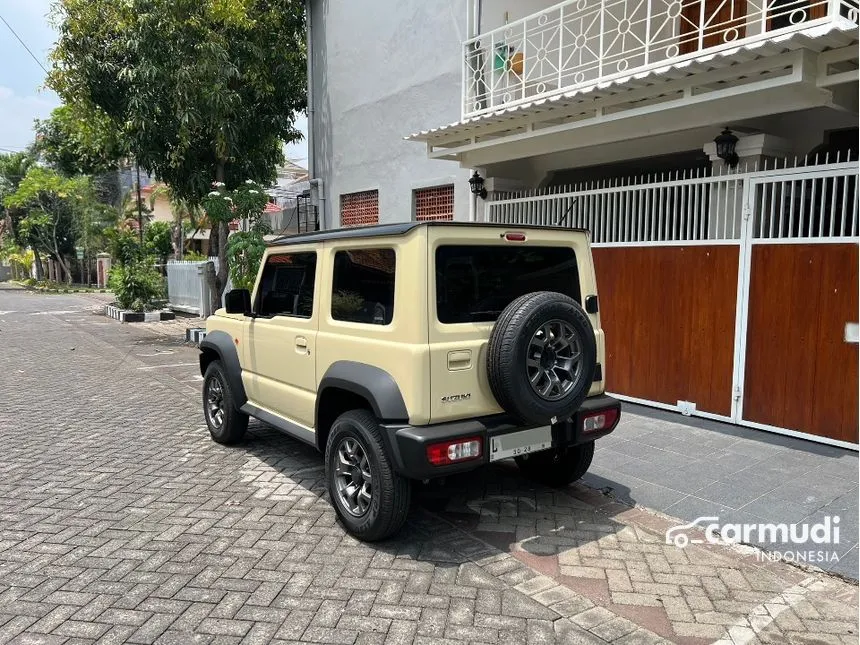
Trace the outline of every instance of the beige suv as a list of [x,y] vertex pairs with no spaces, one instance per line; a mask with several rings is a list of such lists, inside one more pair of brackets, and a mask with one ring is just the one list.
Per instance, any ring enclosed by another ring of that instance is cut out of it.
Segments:
[[205,418],[214,441],[233,444],[243,437],[250,415],[324,451],[327,483],[334,508],[348,531],[364,540],[381,539],[399,530],[408,512],[412,482],[466,471],[504,458],[515,458],[524,473],[552,485],[565,485],[583,476],[592,461],[595,439],[612,432],[620,419],[620,403],[604,394],[604,347],[588,233],[579,230],[495,225],[415,222],[303,234],[276,241],[265,252],[254,291],[234,290],[226,294],[225,307],[209,318],[200,356]]

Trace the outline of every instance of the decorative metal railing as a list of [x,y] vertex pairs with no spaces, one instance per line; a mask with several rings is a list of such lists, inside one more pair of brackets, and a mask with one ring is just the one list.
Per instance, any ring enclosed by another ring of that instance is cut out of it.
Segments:
[[778,35],[837,21],[847,26],[858,22],[858,0],[567,0],[551,7],[468,40],[463,45],[464,68],[462,106],[463,118],[473,117],[538,98],[586,88],[621,77],[727,49],[773,38]]

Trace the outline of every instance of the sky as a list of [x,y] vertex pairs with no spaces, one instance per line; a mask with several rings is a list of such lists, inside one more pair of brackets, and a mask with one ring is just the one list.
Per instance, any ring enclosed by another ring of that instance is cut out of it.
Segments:
[[[44,86],[45,72],[15,37],[6,25],[0,20],[0,152],[21,151],[33,141],[33,121],[37,118],[45,119],[60,102],[58,96]],[[47,56],[56,39],[56,33],[49,21],[48,16],[52,0],[0,0],[0,15],[14,30],[44,67],[48,68]],[[288,158],[302,166],[307,166],[307,144],[305,140],[286,147],[285,153]],[[307,132],[307,118],[300,114],[295,123],[306,136]]]

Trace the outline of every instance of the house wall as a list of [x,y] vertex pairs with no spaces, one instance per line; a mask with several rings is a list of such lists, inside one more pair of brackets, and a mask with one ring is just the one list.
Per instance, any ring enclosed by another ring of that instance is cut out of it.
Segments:
[[428,159],[424,145],[402,139],[410,133],[459,120],[461,99],[461,42],[466,36],[467,4],[459,0],[422,1],[376,0],[370,10],[367,4],[348,0],[312,0],[314,80],[313,149],[317,176],[324,180],[325,203],[321,205],[321,227],[330,228],[340,226],[339,207],[341,194],[374,189],[379,190],[380,223],[409,220],[413,215],[412,191],[417,188],[454,183],[454,218],[468,220],[470,200],[467,169],[460,169],[457,163]]
[[160,221],[172,223],[173,221],[173,215],[169,200],[166,196],[158,196],[153,204],[152,221]]

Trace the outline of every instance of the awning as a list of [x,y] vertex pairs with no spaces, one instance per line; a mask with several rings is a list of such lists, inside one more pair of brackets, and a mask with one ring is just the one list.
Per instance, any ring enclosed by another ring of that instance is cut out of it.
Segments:
[[185,238],[187,240],[209,240],[211,231],[208,229],[203,229],[195,231],[190,231],[186,233]]

